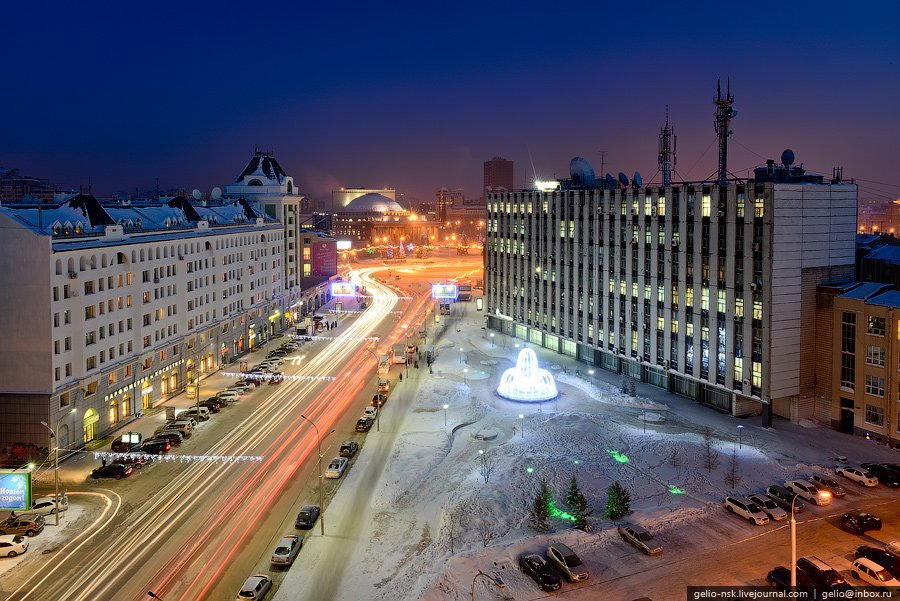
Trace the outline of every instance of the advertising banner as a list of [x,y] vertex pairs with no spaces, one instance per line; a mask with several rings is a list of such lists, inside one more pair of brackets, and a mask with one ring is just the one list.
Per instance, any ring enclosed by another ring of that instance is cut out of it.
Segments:
[[357,288],[355,284],[350,282],[333,282],[331,285],[331,297],[355,297],[357,294]]
[[0,470],[0,511],[6,510],[13,511],[24,511],[30,509],[32,504],[31,485],[31,472],[21,471]]
[[316,241],[311,244],[312,250],[312,260],[311,273],[315,276],[331,276],[337,274],[337,252],[336,241]]
[[434,284],[432,287],[432,297],[435,299],[449,299],[456,300],[458,293],[456,284]]

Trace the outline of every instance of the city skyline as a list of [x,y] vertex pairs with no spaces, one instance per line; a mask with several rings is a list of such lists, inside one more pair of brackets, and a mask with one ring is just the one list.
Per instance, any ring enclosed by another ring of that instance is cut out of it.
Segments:
[[[657,134],[668,113],[679,142],[677,171],[682,179],[702,180],[715,170],[712,96],[717,78],[730,77],[737,110],[728,166],[739,177],[790,147],[808,169],[829,175],[835,165],[862,182],[859,200],[893,200],[900,192],[888,174],[892,148],[900,127],[887,99],[898,96],[900,82],[895,74],[900,45],[888,29],[897,19],[897,6],[885,6],[850,14],[820,6],[814,14],[795,4],[756,19],[741,8],[674,10],[651,2],[635,13],[582,8],[578,23],[586,35],[571,35],[569,11],[486,8],[431,13],[358,6],[341,15],[322,9],[280,8],[278,24],[233,12],[197,8],[141,14],[137,7],[95,8],[57,6],[44,23],[40,45],[31,43],[28,28],[13,30],[5,40],[23,92],[3,98],[4,113],[9,115],[0,144],[0,163],[69,188],[90,185],[99,196],[155,186],[203,190],[231,183],[255,146],[272,150],[303,191],[317,199],[342,186],[393,187],[412,199],[429,200],[440,187],[462,188],[470,198],[479,196],[482,162],[499,155],[517,163],[515,186],[524,187],[532,178],[566,177],[569,158],[583,156],[603,171],[641,172],[648,181],[656,171]],[[713,48],[720,17],[729,23],[727,47]],[[12,7],[9,19],[26,20],[28,12]],[[576,83],[579,94],[564,93]]]

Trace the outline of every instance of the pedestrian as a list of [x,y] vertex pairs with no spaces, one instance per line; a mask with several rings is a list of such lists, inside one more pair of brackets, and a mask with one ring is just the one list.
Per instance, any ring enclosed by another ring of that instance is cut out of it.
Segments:
[[433,370],[431,366],[430,365],[429,363],[429,373],[432,374],[433,374]]
[[403,375],[401,372],[399,375],[399,381],[402,381],[403,379]]

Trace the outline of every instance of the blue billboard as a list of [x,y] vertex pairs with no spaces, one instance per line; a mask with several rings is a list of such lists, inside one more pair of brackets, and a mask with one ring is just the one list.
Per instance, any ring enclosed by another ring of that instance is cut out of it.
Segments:
[[32,504],[31,493],[31,472],[17,471],[0,471],[0,510],[21,511],[29,510]]
[[435,299],[449,299],[456,300],[458,295],[456,284],[432,284],[432,297]]

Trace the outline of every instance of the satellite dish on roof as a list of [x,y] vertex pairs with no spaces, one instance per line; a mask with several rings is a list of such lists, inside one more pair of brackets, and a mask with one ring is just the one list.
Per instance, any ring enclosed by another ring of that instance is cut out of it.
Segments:
[[642,177],[640,173],[636,171],[634,174],[633,181],[634,185],[639,188],[642,187]]
[[211,192],[211,198],[214,200],[220,200],[222,197],[222,189],[218,187],[214,187]]
[[203,197],[201,193],[198,189],[194,189],[191,194],[192,196],[195,200],[199,200]]
[[574,157],[570,162],[570,176],[576,183],[587,186],[590,186],[594,184],[596,178],[594,170],[588,161],[582,157]]
[[792,150],[787,149],[782,152],[781,158],[781,162],[785,167],[789,167],[793,164],[795,160],[795,156]]
[[605,182],[607,186],[611,188],[615,187],[615,180],[611,174],[610,173],[606,173],[604,179]]
[[618,176],[618,180],[619,182],[622,186],[627,188],[629,185],[629,180],[627,176],[622,172],[619,172]]

